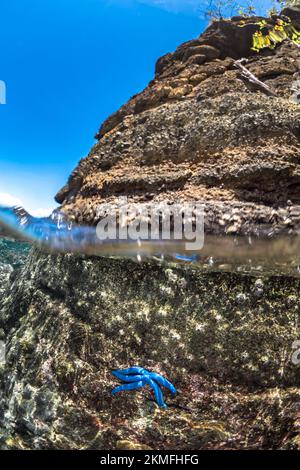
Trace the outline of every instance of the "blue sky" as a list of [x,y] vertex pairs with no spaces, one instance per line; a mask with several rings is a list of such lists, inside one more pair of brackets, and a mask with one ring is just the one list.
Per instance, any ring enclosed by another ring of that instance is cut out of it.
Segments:
[[[93,137],[103,120],[116,110],[134,94],[142,90],[153,77],[155,61],[160,56],[175,49],[180,43],[198,36],[205,28],[206,20],[200,15],[205,2],[196,0],[1,0],[1,16],[0,43],[1,56],[0,79],[6,83],[8,104],[0,106],[0,199],[14,197],[32,211],[54,207],[53,196],[63,184],[81,157],[85,156],[95,141]],[[271,2],[262,0],[257,2],[263,9]]]

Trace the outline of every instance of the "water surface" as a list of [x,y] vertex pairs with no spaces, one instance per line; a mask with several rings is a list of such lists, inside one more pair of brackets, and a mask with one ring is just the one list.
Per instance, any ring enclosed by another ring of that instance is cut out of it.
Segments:
[[206,271],[230,271],[258,275],[283,275],[295,277],[300,277],[300,237],[294,235],[269,238],[226,236],[205,236],[204,247],[200,250],[187,250],[185,241],[168,240],[130,241],[102,241],[97,236],[95,227],[79,225],[69,222],[60,212],[55,212],[48,218],[35,218],[31,216],[22,208],[0,208],[0,237],[6,241],[10,240],[15,242],[20,241],[37,246],[49,252],[72,253],[101,256],[126,257],[135,258],[139,262],[150,257],[161,262],[180,263],[190,263]]

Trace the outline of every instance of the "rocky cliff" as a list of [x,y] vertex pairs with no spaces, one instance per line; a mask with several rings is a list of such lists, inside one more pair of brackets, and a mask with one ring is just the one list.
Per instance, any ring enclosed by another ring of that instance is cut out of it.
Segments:
[[[0,368],[0,446],[4,449],[46,449],[57,448],[126,449],[130,448],[179,449],[299,448],[299,412],[300,408],[299,371],[291,359],[294,341],[299,339],[299,279],[279,277],[260,278],[226,272],[206,273],[195,267],[171,264],[165,265],[154,260],[139,264],[125,259],[46,254],[33,250],[29,259],[2,299],[0,320],[7,346],[6,364]],[[251,51],[252,37],[261,18],[235,19],[213,23],[200,38],[184,44],[158,61],[155,78],[142,93],[134,97],[103,124],[98,134],[99,141],[72,174],[68,183],[56,196],[64,212],[79,222],[94,223],[98,221],[98,204],[109,201],[116,202],[121,194],[133,201],[206,201],[206,227],[213,232],[294,231],[298,229],[300,209],[299,124],[300,109],[292,89],[299,76],[300,49],[287,40],[273,50],[265,49],[258,54]],[[163,411],[157,408],[148,390],[111,397],[111,390],[117,384],[109,372],[116,367],[124,368],[134,364],[150,368],[169,377],[180,391],[175,398],[165,395],[170,408]],[[268,93],[242,77],[233,62],[248,57],[247,69],[271,89]],[[285,11],[300,30],[300,8]],[[274,27],[274,18],[267,25]]]
[[[300,114],[295,89],[299,88],[300,48],[288,39],[273,50],[267,48],[258,53],[252,51],[252,37],[263,18],[236,18],[229,21],[214,22],[200,38],[187,42],[157,61],[155,77],[144,91],[133,98],[104,122],[97,135],[98,141],[86,158],[82,160],[72,174],[68,183],[56,196],[64,212],[80,223],[96,223],[100,217],[96,207],[103,202],[117,202],[119,197],[126,195],[130,201],[154,203],[158,201],[200,201],[206,203],[206,231],[235,233],[264,231],[271,232],[285,232],[298,231],[300,220],[300,175],[299,164]],[[248,58],[247,69],[271,89],[271,96],[243,78],[234,61],[243,57]],[[296,7],[284,10],[283,14],[292,18],[293,24],[300,29],[300,10]],[[274,28],[275,18],[268,21],[267,28]]]

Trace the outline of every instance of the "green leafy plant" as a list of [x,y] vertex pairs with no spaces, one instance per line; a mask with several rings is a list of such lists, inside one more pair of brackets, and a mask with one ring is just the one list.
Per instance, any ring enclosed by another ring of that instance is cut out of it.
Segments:
[[[273,28],[266,20],[257,21],[258,30],[254,33],[253,38],[252,50],[258,52],[266,48],[273,49],[279,44],[286,40],[289,40],[300,45],[300,31],[298,31],[289,19],[283,19],[277,18],[284,7],[296,5],[300,5],[300,0],[274,0],[273,8],[269,12],[269,16],[275,19],[275,24]],[[245,17],[245,20],[241,20],[239,27],[247,26],[246,18],[252,17],[256,15],[255,0],[238,2],[234,0],[209,0],[206,5],[205,16],[211,20],[223,20],[237,13],[241,16]]]
[[265,48],[273,49],[279,44],[286,40],[289,40],[297,44],[300,44],[300,33],[294,26],[290,20],[285,21],[281,19],[277,19],[275,26],[271,30],[267,28],[267,22],[263,20],[257,24],[259,27],[258,31],[255,32],[253,36],[253,41],[252,50],[258,52]]

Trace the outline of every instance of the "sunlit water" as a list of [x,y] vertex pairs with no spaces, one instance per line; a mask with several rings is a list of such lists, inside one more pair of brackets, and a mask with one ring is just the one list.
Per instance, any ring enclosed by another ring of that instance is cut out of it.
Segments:
[[162,262],[191,263],[206,271],[229,271],[259,275],[285,275],[295,277],[300,277],[300,236],[282,237],[276,237],[269,239],[263,239],[251,237],[215,236],[205,236],[204,246],[201,250],[195,251],[187,250],[185,241],[168,241],[164,240],[150,241],[103,241],[98,238],[95,227],[76,225],[65,219],[59,212],[54,212],[50,218],[34,218],[21,208],[0,208],[0,238],[27,242],[49,252],[72,253],[91,255],[135,258],[139,262],[149,258]]

